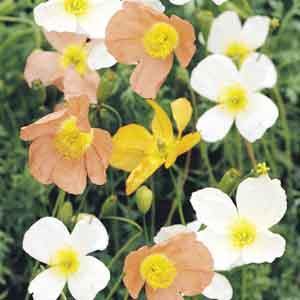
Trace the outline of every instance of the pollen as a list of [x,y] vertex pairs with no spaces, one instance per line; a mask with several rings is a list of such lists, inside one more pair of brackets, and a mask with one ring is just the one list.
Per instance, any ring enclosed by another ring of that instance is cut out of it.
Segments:
[[253,244],[256,238],[257,234],[256,227],[252,223],[247,220],[243,218],[238,218],[231,227],[230,230],[230,237],[233,247],[240,249],[244,248]]
[[227,86],[225,87],[224,87],[220,94],[218,98],[218,102],[224,106],[224,108],[232,114],[235,115],[240,112],[245,110],[248,104],[248,97],[246,89],[243,87],[238,83]]
[[91,144],[93,139],[93,135],[92,131],[89,133],[83,132],[77,127],[76,122],[77,121],[75,117],[71,117],[63,122],[59,130],[54,139],[54,144],[57,151],[61,154],[67,159],[73,160],[80,159],[85,153]]
[[67,67],[73,66],[77,72],[81,75],[85,74],[88,68],[87,65],[87,52],[85,48],[83,46],[79,45],[70,45],[65,49],[61,58],[61,63],[64,68],[69,68]]
[[166,23],[161,22],[153,25],[145,34],[143,38],[143,42],[144,48],[147,54],[154,58],[161,59],[165,59],[177,48],[179,41],[179,35],[174,27]]
[[89,0],[64,0],[64,5],[65,11],[73,15],[78,16],[82,16],[86,14],[88,10],[89,6]]
[[142,277],[151,288],[156,289],[164,289],[170,287],[174,281],[177,274],[176,268],[173,262],[166,257],[165,255],[161,254],[152,254],[145,258],[142,263],[140,267],[140,273]]
[[242,64],[244,60],[248,57],[251,52],[251,50],[245,43],[241,42],[234,42],[230,44],[229,45],[225,52],[226,55],[233,59],[238,65]]
[[50,261],[50,266],[60,275],[67,278],[68,277],[73,274],[77,272],[80,266],[79,255],[76,250],[70,247],[66,247],[57,251]]

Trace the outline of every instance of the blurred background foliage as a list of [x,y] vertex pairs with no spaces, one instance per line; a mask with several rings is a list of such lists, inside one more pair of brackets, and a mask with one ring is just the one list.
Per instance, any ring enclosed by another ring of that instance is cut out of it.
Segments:
[[[22,250],[22,238],[25,231],[38,218],[52,214],[57,198],[60,199],[57,215],[71,227],[74,216],[80,211],[94,214],[102,218],[109,231],[111,239],[108,251],[99,254],[113,272],[109,287],[96,299],[127,299],[127,294],[121,283],[122,266],[124,257],[129,251],[145,243],[145,235],[135,223],[130,224],[128,220],[143,225],[143,215],[138,212],[134,197],[127,198],[124,193],[125,173],[110,169],[107,184],[102,187],[90,185],[83,195],[76,197],[60,193],[56,187],[39,185],[30,175],[27,167],[28,145],[19,139],[19,128],[52,111],[55,104],[62,100],[62,95],[53,87],[45,88],[38,86],[30,90],[23,79],[23,71],[26,58],[34,48],[49,48],[40,31],[34,24],[31,11],[41,0],[1,0],[0,5],[0,190],[0,299],[29,299],[26,290],[29,280],[40,269]],[[267,15],[274,19],[272,32],[266,44],[261,51],[271,56],[278,68],[279,76],[278,86],[267,92],[274,99],[280,110],[280,117],[276,125],[260,140],[253,145],[257,161],[266,161],[271,168],[270,176],[280,178],[288,192],[288,212],[283,221],[274,229],[287,239],[287,250],[283,258],[272,264],[252,265],[236,269],[228,273],[234,288],[234,299],[249,300],[300,300],[300,136],[299,132],[300,118],[300,0],[251,0],[247,1],[233,0],[217,8],[210,0],[197,0],[183,7],[172,6],[165,1],[168,14],[175,13],[193,22],[202,43],[198,42],[198,51],[187,71],[175,65],[171,74],[159,93],[157,100],[169,111],[169,102],[183,95],[193,101],[195,115],[189,131],[195,126],[195,119],[208,108],[209,104],[191,91],[188,83],[189,71],[206,55],[205,42],[212,18],[227,9],[234,9],[243,17],[256,14]],[[250,173],[251,165],[244,143],[234,129],[223,142],[207,145],[203,143],[191,152],[179,158],[176,165],[170,170],[159,170],[147,183],[154,193],[154,204],[145,219],[150,240],[161,225],[180,222],[177,210],[177,200],[182,201],[186,220],[191,222],[194,216],[188,200],[192,191],[203,187],[216,185],[228,169],[235,168],[243,175]],[[102,82],[99,92],[99,105],[90,108],[90,117],[93,127],[103,127],[114,133],[120,125],[134,122],[148,126],[151,119],[151,111],[142,99],[131,91],[128,82],[132,67],[118,65],[110,70],[101,70]],[[192,299],[204,299],[199,296]]]

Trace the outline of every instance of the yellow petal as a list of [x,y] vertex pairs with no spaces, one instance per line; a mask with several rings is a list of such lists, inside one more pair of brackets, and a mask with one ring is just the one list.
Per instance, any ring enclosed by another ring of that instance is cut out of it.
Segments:
[[163,164],[164,160],[158,156],[149,156],[145,158],[141,161],[141,162],[131,173],[128,178],[126,182],[126,194],[129,195],[133,193],[140,186]]
[[119,129],[113,138],[113,151],[110,163],[113,167],[124,170],[129,172],[136,168],[139,163],[143,160],[145,156],[154,151],[156,146],[153,136],[143,127],[139,125],[134,124],[130,124]]
[[173,116],[175,120],[179,134],[180,137],[183,131],[186,127],[190,120],[192,116],[192,107],[189,101],[185,98],[180,98],[172,102],[171,107]]
[[165,143],[169,143],[174,138],[172,124],[167,114],[166,113],[155,101],[151,100],[147,100],[148,104],[152,107],[154,111],[154,115],[151,126],[152,127],[152,131],[156,139],[157,139]]

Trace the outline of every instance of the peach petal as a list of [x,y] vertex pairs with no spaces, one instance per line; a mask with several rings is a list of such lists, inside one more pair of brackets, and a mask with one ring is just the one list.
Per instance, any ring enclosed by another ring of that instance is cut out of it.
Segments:
[[47,86],[52,84],[56,81],[63,77],[63,71],[59,63],[60,55],[55,52],[36,50],[34,50],[27,59],[25,68],[24,73],[24,77],[30,87],[32,87],[32,83],[36,80],[40,80],[43,85]]
[[175,53],[182,67],[187,67],[191,60],[196,50],[196,47],[194,43],[196,39],[195,34],[195,32],[193,26],[188,22],[174,15],[172,15],[170,19],[170,23],[174,26],[179,34],[179,40],[180,38],[179,44],[176,50],[175,49]]
[[65,191],[72,194],[78,195],[84,192],[87,182],[87,171],[86,171],[84,158],[77,160],[72,160],[61,157],[57,162],[55,167],[52,173],[52,179],[55,184],[60,188]]
[[86,159],[85,159],[88,176],[92,183],[99,185],[103,185],[106,181],[106,175],[105,168],[102,162],[102,160],[98,155],[96,151],[93,146],[90,146],[86,153]]
[[38,181],[43,184],[52,184],[52,172],[59,157],[53,146],[53,136],[43,136],[45,137],[40,137],[35,140],[30,146],[29,151],[29,166],[30,172],[34,178]]
[[170,288],[164,289],[159,289],[155,290],[150,287],[147,284],[146,286],[146,290],[147,300],[183,300],[183,298],[178,292],[175,286],[173,284]]
[[132,298],[137,299],[140,292],[145,282],[144,281],[140,274],[140,266],[145,257],[149,255],[150,253],[150,249],[148,246],[144,246],[144,247],[132,252],[126,257],[124,265],[123,271],[125,274],[123,281],[129,293]]
[[173,63],[173,55],[171,55],[167,58],[165,60],[155,59],[145,55],[132,74],[130,80],[131,86],[134,91],[140,95],[145,98],[155,98],[157,93],[171,70]]
[[97,72],[93,71],[89,72],[82,76],[72,68],[70,68],[65,71],[64,82],[64,87],[65,99],[69,99],[75,97],[86,96],[90,99],[91,103],[97,103],[97,92],[100,82],[100,78]]
[[87,37],[88,36],[71,33],[65,32],[56,32],[52,31],[50,32],[44,31],[44,34],[46,38],[52,47],[58,51],[61,52],[68,46],[72,44],[72,45],[77,44],[83,44],[87,41]]

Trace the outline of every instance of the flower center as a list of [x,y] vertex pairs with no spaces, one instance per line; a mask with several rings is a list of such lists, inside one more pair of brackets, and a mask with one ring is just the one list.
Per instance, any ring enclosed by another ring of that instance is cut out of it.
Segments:
[[147,54],[154,58],[165,59],[177,48],[179,40],[179,36],[177,32],[174,27],[166,23],[161,22],[153,25],[151,29],[146,32],[143,38],[143,42],[144,48]]
[[54,139],[54,143],[55,147],[59,153],[63,155],[67,159],[78,159],[82,157],[88,148],[91,144],[93,139],[93,135],[92,131],[88,133],[80,131],[76,124],[76,117],[70,117],[62,123],[62,125]]
[[242,249],[243,248],[252,245],[255,240],[257,235],[256,226],[251,223],[245,219],[243,218],[238,218],[231,227],[230,230],[230,237],[232,245],[236,248]]
[[83,75],[87,70],[87,53],[86,49],[82,46],[78,45],[69,45],[64,51],[61,59],[61,63],[64,68],[68,68],[69,66],[73,66],[77,72],[81,75]]
[[55,269],[58,273],[60,275],[64,277],[68,277],[78,271],[80,264],[79,259],[79,255],[74,249],[70,247],[66,247],[57,251],[50,261],[50,266],[55,268]]
[[154,289],[162,288],[163,289],[170,287],[174,280],[177,274],[176,268],[173,262],[168,259],[165,255],[161,254],[152,254],[145,258],[142,263],[140,267],[140,273],[142,277],[146,282],[148,284]]
[[64,7],[67,12],[73,15],[77,16],[81,16],[86,14],[89,7],[89,0],[64,0]]
[[239,65],[246,59],[251,52],[251,50],[245,43],[241,42],[232,42],[227,48],[225,52],[225,54],[231,58]]
[[248,103],[248,97],[246,89],[243,87],[238,83],[227,86],[225,87],[224,87],[220,94],[218,98],[218,102],[224,105],[225,108],[231,113],[235,115],[240,112],[244,110],[247,107]]

